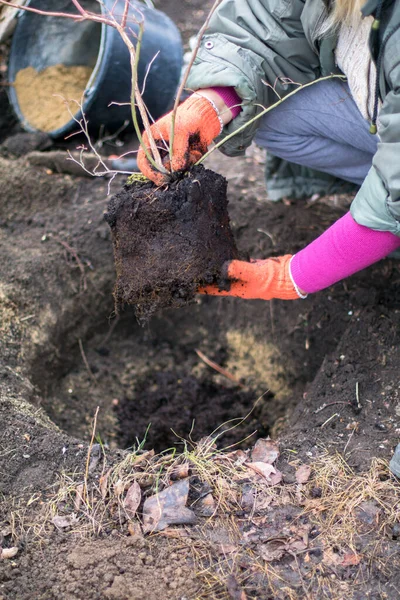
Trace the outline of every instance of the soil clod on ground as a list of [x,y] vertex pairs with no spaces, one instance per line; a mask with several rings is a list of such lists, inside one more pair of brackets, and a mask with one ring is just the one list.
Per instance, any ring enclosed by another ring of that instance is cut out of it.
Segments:
[[227,184],[225,178],[199,165],[192,169],[186,177],[172,183],[166,188],[155,188],[151,182],[134,181],[111,199],[105,217],[112,231],[117,278],[114,294],[117,309],[125,303],[134,305],[137,318],[144,321],[160,309],[181,307],[193,301],[199,286],[217,282],[221,274],[221,269],[226,261],[238,258],[239,254],[230,228],[228,211]]

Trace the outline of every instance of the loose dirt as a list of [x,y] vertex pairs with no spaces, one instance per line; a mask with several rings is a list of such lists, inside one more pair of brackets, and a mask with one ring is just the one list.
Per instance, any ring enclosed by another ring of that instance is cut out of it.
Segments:
[[61,127],[72,118],[69,111],[74,115],[78,112],[86,85],[92,72],[91,67],[79,66],[69,66],[58,64],[46,68],[39,72],[32,67],[23,68],[17,73],[14,84],[20,109],[29,125],[39,130],[47,132],[53,131]]
[[228,204],[226,193],[226,180],[220,175],[200,166],[192,169],[184,178],[174,182],[166,188],[157,188],[150,182],[134,182],[110,200],[105,217],[112,231],[117,277],[114,295],[117,310],[126,303],[135,305],[136,315],[141,321],[145,321],[157,311],[167,308],[177,308],[194,301],[198,287],[215,283],[219,280],[224,262],[240,257],[229,225]]

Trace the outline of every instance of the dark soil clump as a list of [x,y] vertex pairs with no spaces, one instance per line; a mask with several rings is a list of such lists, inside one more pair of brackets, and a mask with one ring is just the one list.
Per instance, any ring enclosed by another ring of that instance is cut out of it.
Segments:
[[[257,431],[257,436],[267,436],[269,432],[268,427],[263,422],[261,411],[257,408],[253,411],[256,397],[253,391],[221,385],[210,380],[204,376],[200,378],[190,375],[186,375],[184,370],[155,372],[152,383],[147,378],[141,382],[137,382],[134,401],[130,398],[123,398],[117,407],[118,420],[122,426],[118,441],[124,449],[137,443],[138,432],[145,432],[148,425],[150,426],[146,439],[149,447],[161,451],[177,445],[177,436],[197,442],[202,438],[211,434],[213,430],[217,430],[223,447],[239,443],[241,439],[245,440],[250,436],[247,445],[254,443],[255,438],[253,434]],[[264,397],[265,402],[273,399],[273,395],[267,392]],[[244,423],[239,421],[247,416]]]
[[155,312],[165,308],[184,306],[192,301],[199,286],[216,282],[220,276],[223,263],[239,256],[229,224],[228,203],[226,195],[227,183],[224,177],[202,167],[194,167],[185,178],[174,182],[165,189],[155,188],[152,183],[139,181],[125,187],[111,199],[105,217],[111,228],[112,232],[117,278],[114,294],[117,309],[125,303],[135,305],[135,312],[140,321],[145,321]]

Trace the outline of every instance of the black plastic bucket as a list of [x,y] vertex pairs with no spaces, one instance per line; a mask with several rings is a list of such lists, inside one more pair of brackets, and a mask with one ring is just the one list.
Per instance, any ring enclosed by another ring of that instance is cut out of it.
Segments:
[[[128,128],[132,128],[132,122],[130,105],[110,107],[110,103],[130,104],[131,82],[130,57],[127,48],[116,30],[109,26],[88,21],[75,22],[67,18],[46,17],[21,10],[12,41],[8,73],[10,103],[26,131],[36,131],[21,111],[13,84],[19,71],[30,66],[39,72],[50,66],[61,64],[68,66],[88,66],[93,69],[84,94],[83,111],[93,132],[104,128],[108,132],[115,132],[128,121]],[[143,100],[155,120],[170,109],[179,82],[182,64],[182,46],[179,32],[174,23],[163,13],[138,2],[132,0],[127,29],[131,28],[135,34],[139,29],[134,20],[140,10],[144,18],[144,33],[141,48],[138,72],[138,79],[141,89],[146,78]],[[70,0],[29,0],[27,6],[46,11],[73,13],[77,11]],[[89,10],[105,14],[114,7],[115,14],[122,14],[125,0],[103,0],[102,4],[95,0],[83,0],[82,5]],[[71,119],[60,128],[47,132],[54,138],[63,136],[76,128],[76,123]],[[81,118],[79,111],[75,117]]]

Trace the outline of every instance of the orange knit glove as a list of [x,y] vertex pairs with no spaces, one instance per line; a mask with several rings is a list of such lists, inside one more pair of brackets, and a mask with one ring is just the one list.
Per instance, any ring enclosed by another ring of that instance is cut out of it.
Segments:
[[[166,159],[165,166],[173,171],[183,171],[198,161],[207,151],[207,147],[221,131],[221,123],[216,111],[210,101],[204,97],[196,95],[192,95],[179,106],[176,113],[173,146],[173,162],[169,164],[168,152],[165,145],[169,144],[171,128],[171,112],[164,116],[150,127],[162,157]],[[141,146],[136,157],[140,171],[157,185],[161,185],[168,182],[168,176],[157,171],[148,160]],[[143,140],[150,152],[148,137],[144,131]]]
[[253,260],[249,262],[234,260],[227,263],[227,278],[231,281],[229,291],[220,290],[217,285],[206,286],[197,291],[202,294],[240,297],[246,299],[257,299],[270,300],[274,298],[289,300],[296,299],[302,297],[297,291],[290,275],[289,269],[289,265],[292,255],[286,255],[281,257],[271,258],[264,260]]

